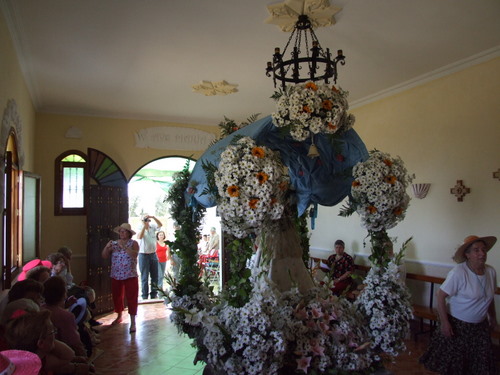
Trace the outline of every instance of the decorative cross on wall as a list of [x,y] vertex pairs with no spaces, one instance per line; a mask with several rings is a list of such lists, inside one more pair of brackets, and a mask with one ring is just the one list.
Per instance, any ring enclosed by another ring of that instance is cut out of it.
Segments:
[[495,172],[493,172],[493,178],[496,179],[500,180],[500,168]]
[[453,194],[457,197],[457,201],[460,202],[462,202],[465,195],[470,193],[470,188],[465,187],[462,180],[457,180],[457,184],[452,188],[450,190],[451,194]]

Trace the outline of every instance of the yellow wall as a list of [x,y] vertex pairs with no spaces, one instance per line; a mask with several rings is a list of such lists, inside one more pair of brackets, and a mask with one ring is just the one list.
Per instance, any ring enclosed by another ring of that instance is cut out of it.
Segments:
[[[17,58],[3,15],[0,12],[0,49],[1,53],[0,64],[0,109],[2,116],[7,104],[8,100],[15,99],[19,116],[22,123],[23,139],[23,145],[25,153],[25,159],[24,170],[33,171],[33,167],[34,155],[33,150],[35,117],[35,111],[32,102],[19,66]],[[5,144],[0,146],[4,148]]]
[[[150,161],[167,156],[180,156],[198,158],[202,152],[191,152],[145,148],[136,148],[134,135],[137,131],[145,128],[163,126],[173,126],[194,128],[214,133],[218,137],[218,127],[213,127],[146,121],[46,114],[37,114],[36,119],[37,126],[35,151],[36,155],[36,172],[42,176],[42,200],[43,204],[42,217],[42,257],[57,250],[61,245],[67,245],[71,247],[75,256],[76,267],[77,271],[73,272],[77,281],[84,279],[85,273],[80,271],[85,269],[86,240],[86,216],[54,216],[54,162],[57,156],[63,152],[71,149],[75,149],[86,153],[88,148],[94,148],[103,152],[113,159],[121,168],[127,179],[131,178],[135,172]],[[73,126],[82,130],[83,135],[81,139],[64,138],[67,130]]]
[[[17,106],[17,114],[22,125],[21,127],[23,144],[22,145],[25,158],[23,168],[24,170],[34,172],[34,159],[35,155],[33,151],[34,143],[35,111],[19,66],[14,48],[11,42],[10,36],[2,13],[0,11],[0,49],[1,53],[0,62],[0,115],[2,119],[9,100],[14,100]],[[6,144],[0,145],[1,153],[3,155]],[[3,250],[0,253],[0,261],[3,265]],[[3,226],[2,217],[0,217],[0,228]]]
[[[389,235],[397,237],[399,245],[412,235],[413,240],[407,254],[407,258],[438,265],[453,264],[451,257],[457,247],[468,234],[500,236],[500,179],[493,179],[493,172],[500,170],[500,57],[356,109],[352,111],[356,117],[355,128],[369,149],[377,149],[402,157],[409,171],[416,174],[416,182],[427,182],[432,184],[426,199],[412,199],[405,221],[389,231]],[[347,219],[338,217],[338,208],[320,207],[316,230],[312,232],[311,244],[314,249],[332,249],[334,241],[338,238],[346,240],[346,249],[351,253],[369,254],[369,248],[363,248],[363,240],[367,233],[360,225],[359,216],[355,214]],[[460,203],[449,191],[460,179],[472,191]],[[488,263],[500,271],[500,242],[489,254]]]

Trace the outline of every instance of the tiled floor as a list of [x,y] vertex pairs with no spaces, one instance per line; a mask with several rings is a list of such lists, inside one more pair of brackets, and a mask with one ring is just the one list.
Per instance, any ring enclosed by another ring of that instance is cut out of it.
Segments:
[[[128,334],[129,322],[127,314],[123,323],[115,326],[110,325],[115,315],[111,314],[98,318],[103,324],[100,328],[101,343],[97,347],[104,352],[94,361],[98,375],[187,375],[202,374],[204,365],[200,363],[196,365],[192,364],[196,349],[191,347],[191,340],[184,335],[179,335],[175,327],[169,318],[169,311],[162,302],[154,303],[140,304],[137,319],[137,332],[133,334]],[[387,367],[394,375],[432,375],[433,373],[425,370],[423,366],[418,363],[418,359],[425,350],[428,343],[428,334],[420,335],[417,342],[411,340],[407,340],[407,350],[398,356],[393,363],[387,363]]]
[[132,334],[128,333],[129,323],[128,315],[124,314],[125,319],[121,324],[114,326],[110,325],[116,314],[110,314],[98,319],[105,324],[99,327],[101,343],[96,347],[104,351],[94,362],[97,374],[106,375],[185,375],[203,374],[204,364],[193,365],[195,349],[191,347],[191,340],[185,335],[180,336],[168,317],[169,311],[163,303],[140,304],[137,319],[137,332]]

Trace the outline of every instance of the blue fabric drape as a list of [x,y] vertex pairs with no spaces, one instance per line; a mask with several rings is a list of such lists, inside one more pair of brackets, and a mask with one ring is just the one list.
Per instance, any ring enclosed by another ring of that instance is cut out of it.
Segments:
[[210,147],[197,162],[193,170],[190,183],[197,185],[194,197],[203,207],[211,207],[217,204],[211,195],[202,195],[203,190],[207,187],[206,177],[202,166],[203,162],[218,165],[220,161],[220,155],[236,136],[248,136],[255,140],[258,145],[266,146],[273,150],[280,152],[283,163],[288,169],[292,187],[296,192],[299,216],[313,203],[328,206],[334,206],[344,199],[350,192],[352,180],[350,170],[355,164],[368,158],[368,152],[363,142],[353,129],[346,132],[333,145],[328,137],[322,134],[314,135],[314,142],[319,152],[319,157],[311,158],[307,156],[311,142],[310,138],[303,142],[294,141],[289,134],[284,134],[272,124],[271,116],[267,116],[231,134]]

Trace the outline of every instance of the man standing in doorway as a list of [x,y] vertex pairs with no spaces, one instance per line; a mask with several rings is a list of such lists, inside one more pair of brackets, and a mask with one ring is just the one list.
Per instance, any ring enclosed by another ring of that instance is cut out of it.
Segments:
[[210,239],[208,245],[208,253],[209,255],[213,255],[216,250],[218,253],[219,247],[219,236],[216,232],[216,228],[214,227],[213,226],[210,230]]
[[[139,241],[139,253],[138,257],[141,282],[142,299],[144,300],[148,299],[149,289],[149,278],[151,281],[151,288],[150,295],[151,299],[155,299],[157,296],[157,292],[153,287],[153,283],[156,284],[158,280],[158,259],[156,253],[156,230],[163,225],[155,216],[145,215],[142,220],[142,225],[137,234],[137,238]],[[152,218],[156,223],[150,223]]]

